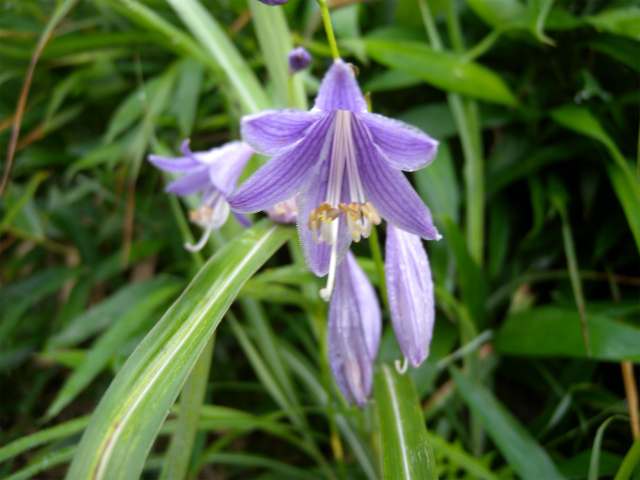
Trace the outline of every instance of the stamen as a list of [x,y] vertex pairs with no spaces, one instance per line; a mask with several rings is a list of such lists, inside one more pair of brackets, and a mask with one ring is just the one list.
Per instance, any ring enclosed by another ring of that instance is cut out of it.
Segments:
[[401,375],[405,374],[408,368],[408,361],[407,357],[404,357],[403,361],[401,366],[400,360],[395,360],[394,363],[395,368],[397,372]]
[[330,301],[335,283],[335,277],[337,265],[337,244],[338,222],[331,222],[332,232],[332,237],[331,252],[329,270],[327,282],[327,286],[325,288],[321,289],[319,293],[321,298],[326,302]]
[[213,231],[214,227],[213,225],[208,225],[200,239],[195,246],[185,242],[184,247],[185,249],[191,252],[197,252],[201,250],[204,246],[208,240],[212,231]]

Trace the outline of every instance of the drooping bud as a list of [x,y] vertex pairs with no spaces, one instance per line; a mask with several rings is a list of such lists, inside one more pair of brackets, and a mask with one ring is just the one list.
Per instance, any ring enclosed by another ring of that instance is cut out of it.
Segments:
[[352,253],[349,250],[336,270],[335,291],[331,299],[329,309],[329,352],[331,368],[338,384],[345,397],[362,408],[371,392],[373,364],[378,350],[381,333],[381,313],[374,289]]
[[310,63],[312,58],[310,53],[303,47],[299,46],[288,53],[288,57],[290,69],[290,73],[295,73],[308,67]]
[[435,314],[434,288],[428,258],[425,250],[419,237],[388,224],[387,232],[385,269],[386,273],[386,282],[392,325],[398,342],[405,357],[413,367],[417,367],[428,357],[430,344],[432,338]]

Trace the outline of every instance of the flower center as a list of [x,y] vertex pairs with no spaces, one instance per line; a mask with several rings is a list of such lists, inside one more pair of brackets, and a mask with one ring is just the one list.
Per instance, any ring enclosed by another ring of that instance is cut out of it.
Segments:
[[[362,238],[368,238],[374,225],[378,225],[381,221],[380,215],[370,203],[366,201],[362,184],[358,170],[356,151],[353,139],[352,128],[352,111],[337,110],[336,115],[329,170],[329,179],[327,189],[326,200],[310,213],[308,225],[313,234],[313,239],[318,244],[324,242],[331,247],[331,253],[328,282],[326,288],[320,291],[321,297],[326,301],[330,299],[335,281],[335,272],[337,264],[338,222],[339,217],[343,216],[346,227],[356,243]],[[341,202],[345,175],[349,203]]]
[[185,249],[193,252],[201,250],[206,243],[212,231],[219,228],[225,223],[230,211],[230,206],[219,191],[215,190],[203,195],[202,204],[197,210],[189,211],[189,218],[191,222],[205,229],[200,239],[197,244],[193,245],[186,243],[184,245]]

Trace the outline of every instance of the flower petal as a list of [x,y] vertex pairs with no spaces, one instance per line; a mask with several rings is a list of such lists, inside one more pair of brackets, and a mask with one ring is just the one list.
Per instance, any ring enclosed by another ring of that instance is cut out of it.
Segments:
[[417,367],[428,357],[430,343],[432,338],[435,314],[434,288],[428,258],[421,241],[419,237],[403,231],[390,225],[387,230],[385,273],[389,304],[393,328],[402,351],[404,355],[412,366]]
[[342,262],[348,262],[348,267],[350,272],[355,296],[362,319],[363,323],[363,328],[368,350],[372,358],[376,357],[380,341],[382,327],[380,306],[374,289],[363,270],[357,262],[355,256],[349,251]]
[[[325,276],[329,271],[331,247],[323,243],[317,244],[313,238],[313,233],[308,226],[308,222],[311,211],[327,200],[327,188],[329,180],[330,162],[330,148],[326,154],[302,189],[299,198],[297,228],[302,250],[309,269],[317,276]],[[351,243],[352,238],[342,220],[338,219],[338,237],[337,262],[341,260]],[[342,193],[343,201],[348,201],[347,194],[348,183],[344,177]]]
[[255,114],[242,117],[241,122],[241,133],[243,140],[249,144],[256,152],[266,155],[278,155],[301,139],[313,124],[323,118],[321,114],[292,109],[290,110],[268,110]]
[[331,136],[328,134],[333,123],[334,115],[328,115],[316,124],[295,147],[278,156],[273,157],[262,167],[241,185],[228,199],[233,209],[243,213],[252,213],[272,207],[288,199],[300,190],[303,184],[312,176],[319,159],[325,157],[331,143]]
[[210,180],[206,168],[200,167],[200,169],[193,171],[170,183],[165,189],[166,192],[171,192],[181,196],[192,194],[205,189],[210,185]]
[[356,79],[353,70],[345,62],[338,58],[324,76],[315,101],[315,108],[325,112],[329,112],[337,110],[346,110],[358,113],[367,112],[367,105]]
[[252,226],[253,222],[245,215],[241,213],[236,212],[232,212],[233,215],[237,222],[243,227],[248,228]]
[[436,158],[439,142],[435,140],[417,128],[403,122],[376,114],[365,113],[358,116],[365,125],[374,142],[386,156],[392,168],[408,171],[413,171],[423,168],[432,162]]
[[230,195],[236,187],[239,178],[246,165],[253,155],[253,151],[250,146],[243,142],[237,141],[229,143],[218,149],[218,156],[215,161],[210,164],[209,169],[209,175],[212,184],[226,196]]
[[155,167],[168,172],[186,172],[194,169],[198,169],[202,167],[200,163],[191,158],[185,156],[185,157],[170,158],[154,155],[149,155],[148,159]]
[[[361,300],[358,296],[359,292],[355,283],[361,280],[359,276],[354,276],[353,268],[360,269],[350,251],[345,259],[338,267],[336,278],[336,288],[330,303],[329,312],[329,353],[331,367],[338,384],[346,398],[353,401],[362,408],[371,392],[373,363],[377,352],[373,352],[369,350],[367,339],[368,335],[367,329],[369,325],[381,323],[379,311],[364,310],[360,309]],[[364,315],[373,315],[365,319]]]
[[383,153],[373,142],[365,126],[354,116],[352,120],[352,130],[358,157],[358,169],[367,198],[385,220],[406,231],[417,235],[428,240],[439,240],[441,237],[433,223],[431,213],[401,171],[392,169]]

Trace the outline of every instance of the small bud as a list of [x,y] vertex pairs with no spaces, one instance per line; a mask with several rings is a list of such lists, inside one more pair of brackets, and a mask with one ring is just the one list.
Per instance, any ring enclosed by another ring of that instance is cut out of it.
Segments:
[[295,73],[308,67],[312,59],[311,55],[307,50],[302,47],[298,47],[288,53],[289,64],[290,68],[290,73]]

